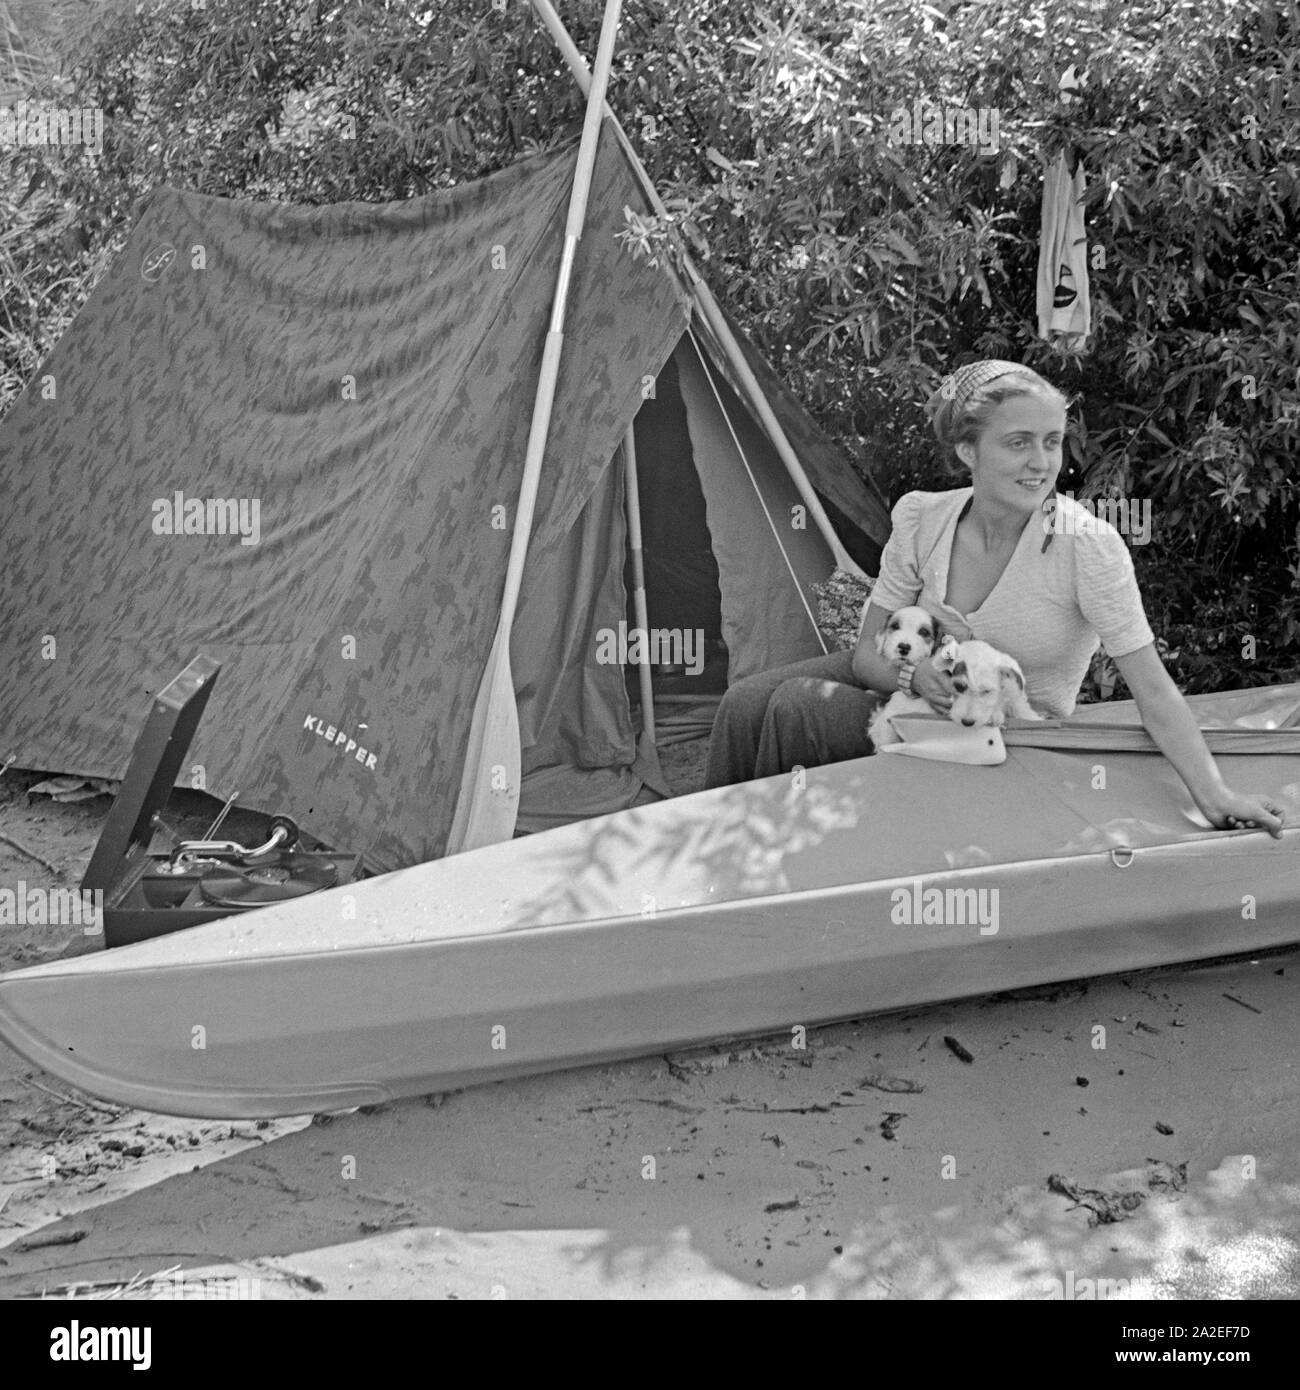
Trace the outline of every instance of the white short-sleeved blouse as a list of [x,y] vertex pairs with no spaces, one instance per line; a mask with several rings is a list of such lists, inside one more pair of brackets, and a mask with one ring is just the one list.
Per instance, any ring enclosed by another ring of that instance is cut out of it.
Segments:
[[[1015,550],[996,586],[977,609],[963,615],[945,602],[956,523],[973,490],[969,487],[937,493],[915,491],[902,496],[892,511],[893,527],[869,601],[888,611],[915,604],[929,611],[958,640],[981,639],[1014,657],[1023,669],[1029,701],[1041,714],[1064,717],[1073,712],[1081,683],[1099,644],[1113,657],[1125,656],[1153,642],[1127,546],[1115,528],[1069,498],[1058,496],[1055,524],[1039,510],[1027,522]],[[1054,531],[1052,543],[1043,551],[1049,528]]]

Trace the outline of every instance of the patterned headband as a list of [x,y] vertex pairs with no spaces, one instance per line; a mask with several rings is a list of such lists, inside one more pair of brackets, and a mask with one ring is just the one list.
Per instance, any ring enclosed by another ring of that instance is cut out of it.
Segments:
[[941,394],[953,401],[951,419],[955,421],[974,392],[993,381],[1007,375],[1015,374],[1027,376],[1034,374],[1022,364],[1003,360],[991,359],[968,364],[949,375],[941,388]]

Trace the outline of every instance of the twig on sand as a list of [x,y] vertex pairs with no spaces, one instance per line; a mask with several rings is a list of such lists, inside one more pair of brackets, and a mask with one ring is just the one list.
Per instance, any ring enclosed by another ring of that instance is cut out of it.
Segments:
[[70,1228],[65,1230],[42,1231],[38,1230],[30,1236],[18,1240],[10,1248],[16,1253],[24,1253],[53,1246],[74,1244],[86,1238],[88,1231],[83,1228]]
[[312,1274],[284,1264],[274,1263],[266,1259],[259,1259],[252,1262],[252,1268],[260,1275],[264,1273],[272,1278],[279,1278],[291,1284],[297,1285],[311,1292],[323,1292],[327,1289],[324,1282]]
[[[633,1096],[628,1098],[631,1103],[641,1103],[669,1109],[688,1115],[696,1115],[704,1112],[705,1107],[687,1105],[671,1099],[664,1099],[648,1097]],[[584,1107],[584,1109],[593,1110],[606,1107]]]
[[[218,1250],[139,1250],[134,1252],[137,1259],[201,1259],[240,1269],[252,1269],[253,1275],[282,1280],[286,1283],[295,1284],[312,1293],[324,1293],[325,1287],[317,1277],[288,1265],[276,1265],[265,1259],[247,1259]],[[90,1255],[82,1259],[64,1259],[63,1264],[49,1265],[38,1271],[44,1275],[58,1269],[77,1269],[83,1265],[105,1265],[113,1263],[113,1255]],[[122,1282],[118,1280],[79,1281],[72,1286],[64,1284],[53,1290],[45,1289],[39,1292],[13,1294],[15,1298],[41,1298],[58,1297],[58,1288],[74,1287],[84,1290],[91,1282],[103,1287],[119,1287]],[[127,1287],[143,1281],[143,1277],[136,1273]],[[182,1266],[172,1265],[162,1272],[168,1275]],[[149,1279],[159,1279],[164,1275],[152,1275]]]
[[801,1115],[830,1113],[833,1109],[844,1108],[867,1108],[862,1104],[837,1100],[833,1100],[828,1103],[811,1103],[805,1106],[788,1107],[756,1106],[737,1105],[727,1107],[732,1111],[769,1115],[782,1114],[797,1114]]
[[[187,1281],[185,1272],[179,1263],[148,1276],[138,1272],[124,1283],[120,1278],[113,1279],[78,1281],[43,1289],[38,1293],[18,1293],[18,1299],[42,1299],[50,1297],[93,1297],[98,1293],[101,1298],[110,1299],[125,1297],[159,1283],[174,1284],[177,1279],[184,1285]],[[325,1291],[326,1286],[314,1276],[289,1267],[275,1266],[264,1260],[254,1260],[249,1264],[233,1256],[211,1257],[240,1269],[252,1269],[256,1278],[264,1277],[302,1287],[313,1293]],[[79,1264],[104,1262],[106,1256],[97,1257],[53,1268],[67,1268]],[[203,1252],[176,1252],[191,1258],[204,1258]],[[237,1276],[216,1276],[221,1280]]]
[[950,1051],[963,1062],[969,1064],[974,1062],[974,1055],[959,1042],[956,1038],[945,1035],[943,1041]]
[[97,1294],[106,1300],[118,1299],[137,1292],[149,1285],[162,1280],[170,1280],[182,1267],[178,1264],[149,1276],[138,1272],[124,1283],[119,1279],[80,1281],[64,1284],[43,1292],[43,1297],[81,1297],[94,1298]]
[[0,840],[44,867],[51,873],[57,876],[62,872],[59,868],[41,855],[13,837],[0,831]]
[[1262,1014],[1263,1010],[1231,994],[1225,992],[1222,997],[1243,1007],[1257,1014]]

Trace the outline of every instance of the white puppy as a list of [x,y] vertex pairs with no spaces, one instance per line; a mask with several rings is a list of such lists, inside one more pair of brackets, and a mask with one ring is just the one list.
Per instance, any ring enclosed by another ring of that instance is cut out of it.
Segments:
[[[973,640],[958,644],[949,636],[943,642],[935,659],[936,664],[947,671],[953,680],[954,702],[948,715],[951,720],[966,727],[1003,726],[1008,717],[1036,720],[1042,719],[1027,702],[1023,673],[1015,659],[984,642]],[[895,715],[934,712],[925,700],[896,691],[870,722],[869,735],[876,749],[899,742],[900,738],[890,722]]]
[[1042,717],[1032,709],[1026,697],[1024,674],[1015,659],[982,641],[972,640],[959,644],[956,660],[950,672],[955,697],[949,718],[967,727],[1003,726],[1008,717],[1039,721]]

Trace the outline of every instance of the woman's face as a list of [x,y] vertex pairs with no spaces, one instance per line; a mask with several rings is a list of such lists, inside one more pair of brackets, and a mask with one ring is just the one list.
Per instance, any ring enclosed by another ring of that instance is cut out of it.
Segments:
[[1022,395],[1005,400],[995,408],[977,442],[957,445],[958,456],[970,467],[975,495],[1015,512],[1032,513],[1052,492],[1062,465],[1062,453],[1066,419],[1064,407],[1040,395]]

